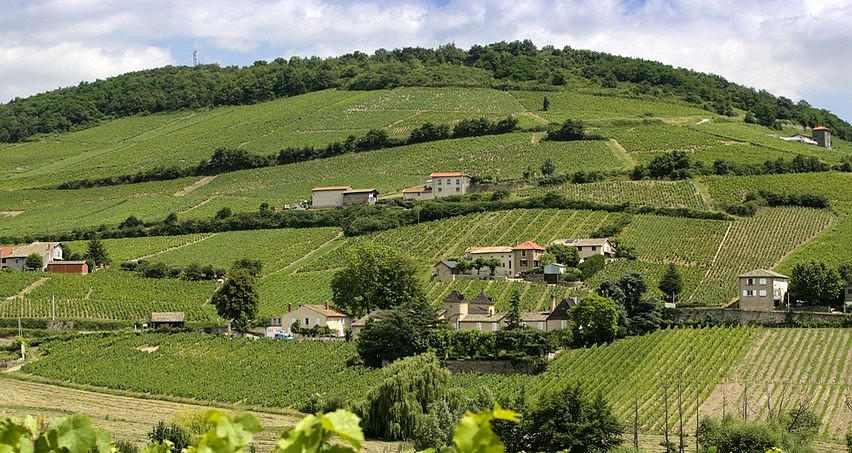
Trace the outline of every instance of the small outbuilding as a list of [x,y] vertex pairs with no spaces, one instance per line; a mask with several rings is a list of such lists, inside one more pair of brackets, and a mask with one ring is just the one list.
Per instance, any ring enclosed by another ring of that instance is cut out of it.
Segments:
[[185,324],[185,312],[152,312],[151,314],[149,327],[154,328],[164,327],[179,328],[183,328]]
[[56,273],[77,274],[84,275],[89,273],[89,268],[86,261],[55,261],[48,263],[46,271]]

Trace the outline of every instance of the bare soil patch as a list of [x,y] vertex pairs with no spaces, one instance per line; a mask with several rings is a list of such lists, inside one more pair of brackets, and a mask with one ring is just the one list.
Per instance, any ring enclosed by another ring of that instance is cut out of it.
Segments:
[[216,175],[211,176],[207,176],[203,177],[197,181],[192,184],[181,189],[174,193],[174,196],[179,197],[185,196],[201,186],[205,185],[215,179]]

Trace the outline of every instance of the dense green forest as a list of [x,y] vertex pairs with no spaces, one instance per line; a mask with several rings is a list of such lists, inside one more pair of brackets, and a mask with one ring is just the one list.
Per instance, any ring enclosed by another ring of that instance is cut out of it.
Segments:
[[166,67],[136,72],[41,94],[0,105],[0,142],[17,142],[39,133],[61,132],[92,125],[104,120],[132,115],[230,105],[250,104],[324,89],[371,90],[408,86],[445,87],[483,87],[503,89],[558,90],[567,86],[598,87],[601,95],[614,94],[642,97],[673,97],[718,114],[733,116],[736,108],[745,112],[747,121],[773,127],[780,120],[812,127],[819,125],[828,126],[839,138],[852,139],[852,125],[826,110],[816,108],[803,101],[797,102],[730,82],[723,78],[640,59],[621,57],[599,52],[547,46],[539,49],[530,40],[471,46],[467,51],[450,44],[433,49],[418,48],[380,49],[370,55],[360,52],[327,58],[278,58],[271,62],[259,61],[248,67],[205,65],[193,67]]

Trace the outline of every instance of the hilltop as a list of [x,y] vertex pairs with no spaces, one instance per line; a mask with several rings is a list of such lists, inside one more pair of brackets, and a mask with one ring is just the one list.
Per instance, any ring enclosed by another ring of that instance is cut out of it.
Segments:
[[19,142],[39,133],[62,132],[125,116],[235,105],[246,105],[333,88],[357,91],[388,89],[399,87],[472,87],[508,90],[558,91],[579,88],[596,91],[602,94],[656,99],[671,98],[720,115],[734,116],[737,109],[750,112],[756,123],[775,127],[777,121],[792,121],[805,127],[828,126],[841,138],[850,139],[852,131],[849,124],[826,110],[812,107],[805,101],[794,104],[791,100],[730,82],[721,77],[669,66],[651,61],[621,57],[599,52],[547,46],[539,49],[529,40],[471,46],[467,51],[448,44],[435,49],[409,48],[376,51],[373,55],[356,52],[337,57],[276,59],[272,62],[258,61],[252,66],[240,68],[205,65],[194,67],[167,67],[137,72],[15,100],[0,106],[0,142]]

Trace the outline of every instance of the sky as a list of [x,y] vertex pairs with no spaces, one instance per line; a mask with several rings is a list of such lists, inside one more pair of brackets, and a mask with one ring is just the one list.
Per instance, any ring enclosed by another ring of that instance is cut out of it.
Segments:
[[0,0],[0,102],[137,70],[168,65],[192,65],[193,49],[198,49],[200,63],[246,66],[258,60],[314,56],[327,57],[360,51],[371,54],[378,48],[391,49],[412,46],[432,48],[451,42],[464,50],[475,44],[530,39],[538,46],[571,47],[647,59],[722,76],[731,81],[829,110],[850,122],[852,117],[852,0],[560,0],[198,0]]

